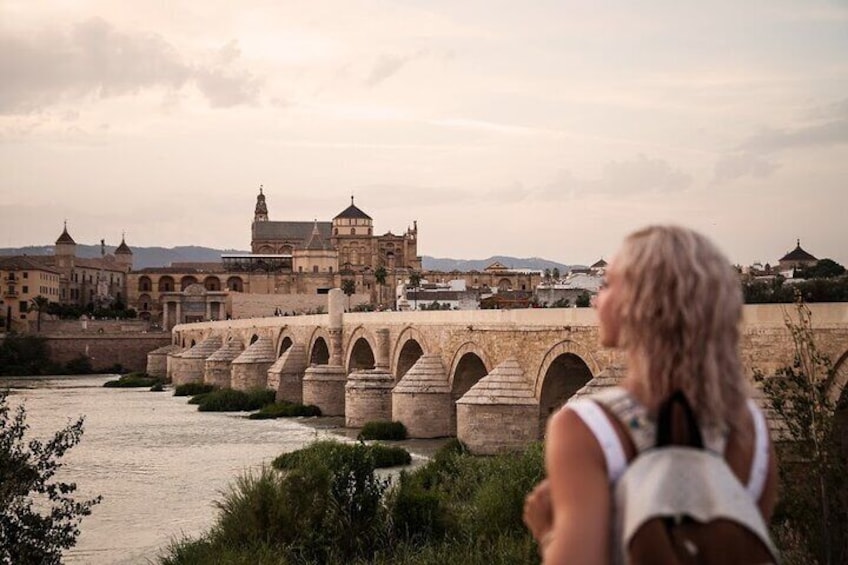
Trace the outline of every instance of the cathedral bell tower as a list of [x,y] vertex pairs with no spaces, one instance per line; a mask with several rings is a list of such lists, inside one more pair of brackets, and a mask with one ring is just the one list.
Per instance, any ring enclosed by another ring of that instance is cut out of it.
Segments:
[[256,204],[254,218],[254,222],[268,222],[268,212],[262,185],[260,185],[260,189]]

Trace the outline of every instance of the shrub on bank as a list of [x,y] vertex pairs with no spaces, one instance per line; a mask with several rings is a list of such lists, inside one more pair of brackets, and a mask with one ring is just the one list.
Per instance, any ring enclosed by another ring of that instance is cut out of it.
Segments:
[[64,374],[75,375],[91,374],[95,372],[89,357],[83,354],[81,354],[66,362],[64,370]]
[[282,454],[273,460],[272,467],[279,470],[289,470],[301,467],[308,466],[310,461],[322,461],[331,460],[338,457],[339,453],[348,454],[355,450],[363,450],[371,458],[375,468],[383,468],[409,464],[412,456],[403,448],[378,444],[369,445],[359,444],[345,444],[334,441],[320,441],[315,442],[304,448],[296,451]]
[[217,388],[214,385],[201,383],[185,383],[176,386],[174,390],[174,396],[194,396],[200,394],[211,392]]
[[407,438],[407,431],[403,423],[399,422],[372,421],[365,424],[359,434],[357,439],[364,440],[384,440],[388,441],[397,440],[403,440]]
[[134,372],[122,376],[115,380],[108,381],[102,385],[105,387],[114,388],[114,387],[121,388],[150,387],[154,386],[162,382],[160,378],[151,376],[143,372]]
[[318,442],[301,450],[281,456],[272,464],[282,472],[264,468],[259,475],[241,477],[218,505],[220,513],[216,525],[202,539],[181,541],[169,547],[161,562],[175,565],[210,562],[223,563],[397,563],[442,565],[448,563],[489,565],[538,562],[536,545],[521,521],[524,496],[543,477],[542,444],[534,445],[523,453],[489,457],[473,457],[456,441],[444,447],[427,465],[402,475],[393,489],[376,477],[372,445],[346,445],[333,442]]
[[231,389],[219,389],[202,395],[198,402],[198,411],[214,411],[218,412],[235,411],[250,411],[257,410],[265,406],[274,402],[275,392],[263,389],[257,389],[245,392]]
[[320,408],[314,405],[306,405],[282,401],[262,407],[258,412],[249,415],[249,419],[271,419],[289,417],[314,417],[321,416]]

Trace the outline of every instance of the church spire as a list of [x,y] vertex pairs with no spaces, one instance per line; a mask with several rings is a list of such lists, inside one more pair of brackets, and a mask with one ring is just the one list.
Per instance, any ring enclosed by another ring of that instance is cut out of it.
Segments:
[[254,222],[268,221],[268,211],[265,199],[265,195],[263,193],[263,185],[260,185],[259,192],[255,208]]

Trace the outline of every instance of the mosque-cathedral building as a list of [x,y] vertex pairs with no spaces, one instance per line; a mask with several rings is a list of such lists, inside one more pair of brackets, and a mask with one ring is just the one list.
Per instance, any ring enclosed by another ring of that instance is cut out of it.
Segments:
[[[17,322],[34,320],[29,302],[40,294],[52,302],[84,306],[98,300],[119,299],[138,312],[140,317],[166,330],[177,324],[234,317],[241,318],[323,311],[329,289],[342,287],[343,280],[354,280],[355,290],[350,305],[365,304],[393,307],[396,288],[414,272],[434,285],[461,280],[467,289],[531,292],[543,281],[541,272],[513,270],[496,263],[482,271],[424,272],[419,254],[417,221],[403,233],[375,235],[372,218],[352,202],[330,221],[271,221],[265,194],[260,186],[251,227],[251,253],[223,255],[219,263],[174,263],[169,266],[133,270],[133,253],[123,238],[113,254],[107,254],[101,240],[101,257],[93,259],[76,257],[76,244],[65,226],[50,256],[0,257],[0,277],[3,283],[3,318]],[[781,265],[814,263],[815,259],[799,246],[780,261]],[[375,272],[385,269],[386,283],[379,286]]]

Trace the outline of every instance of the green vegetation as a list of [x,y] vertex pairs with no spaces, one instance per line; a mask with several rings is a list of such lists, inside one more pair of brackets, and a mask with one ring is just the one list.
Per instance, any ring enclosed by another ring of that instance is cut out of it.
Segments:
[[777,276],[769,281],[758,280],[743,282],[743,296],[746,304],[779,303],[793,303],[798,293],[806,303],[823,302],[843,302],[848,301],[848,277],[810,279],[789,284],[782,276]]
[[174,390],[174,396],[193,396],[211,392],[217,388],[213,385],[201,383],[185,383],[176,386]]
[[259,411],[250,415],[248,419],[271,419],[289,417],[313,417],[322,415],[320,409],[314,405],[305,405],[282,401],[262,407]]
[[61,459],[67,451],[79,443],[83,432],[83,418],[58,431],[48,441],[26,440],[24,436],[28,428],[25,409],[22,405],[12,414],[7,404],[7,394],[0,391],[0,563],[61,563],[62,551],[75,545],[81,519],[91,513],[91,508],[100,502],[100,496],[83,502],[72,497],[77,484],[53,481],[55,475],[62,465]]
[[151,387],[162,382],[160,378],[151,376],[144,372],[134,372],[121,376],[119,379],[108,381],[102,386],[106,387],[129,388]]
[[404,440],[407,436],[407,431],[404,425],[400,422],[371,421],[365,424],[359,434],[357,439],[364,440],[385,440],[389,441],[396,440]]
[[783,424],[784,435],[777,444],[780,479],[780,499],[771,525],[786,563],[814,563],[827,564],[848,562],[848,470],[845,445],[846,423],[839,421],[840,408],[829,394],[835,371],[830,359],[819,350],[814,340],[811,311],[796,295],[797,322],[786,317],[785,322],[794,342],[795,356],[793,364],[778,371],[776,375],[767,378],[759,372],[755,377],[762,385],[772,409]]
[[169,546],[161,562],[176,565],[214,562],[222,564],[261,563],[381,563],[435,564],[460,563],[488,565],[537,562],[536,546],[521,520],[524,497],[543,475],[542,448],[538,443],[522,454],[482,458],[469,455],[458,441],[445,446],[425,467],[401,475],[395,486],[375,476],[374,446],[319,443],[281,457],[282,472],[267,468],[256,474],[241,477],[217,504],[219,513],[216,525],[199,540],[184,539]]
[[405,449],[397,447],[378,444],[367,445],[361,444],[345,444],[334,441],[320,441],[311,444],[305,448],[292,452],[280,454],[272,463],[272,467],[278,470],[291,470],[307,465],[314,460],[330,460],[342,453],[350,454],[349,452],[360,449],[364,446],[366,452],[371,458],[375,468],[387,468],[411,463],[411,456]]
[[275,392],[267,389],[257,389],[245,392],[231,389],[220,389],[194,397],[190,403],[197,403],[199,411],[225,412],[236,411],[253,411],[274,403]]
[[61,372],[61,368],[49,362],[49,354],[46,343],[46,339],[39,336],[29,335],[21,335],[10,332],[0,344],[0,375],[9,376],[19,376],[53,374]]
[[165,390],[164,385],[161,381],[155,384],[150,388],[150,392],[162,392]]

